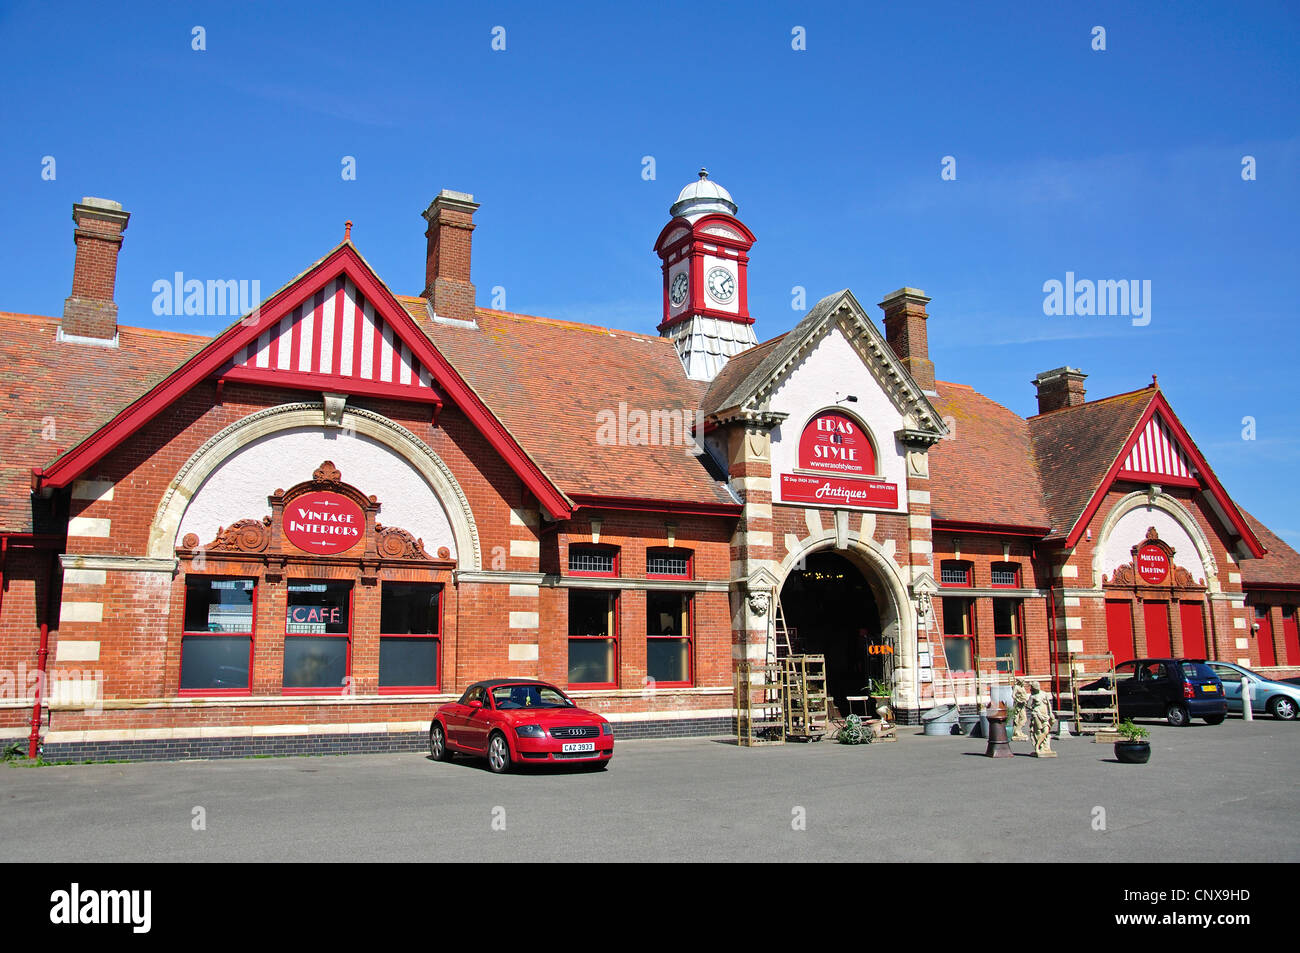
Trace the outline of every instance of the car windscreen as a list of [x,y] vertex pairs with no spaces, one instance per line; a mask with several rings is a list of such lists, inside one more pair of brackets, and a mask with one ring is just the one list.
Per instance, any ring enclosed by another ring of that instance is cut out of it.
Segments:
[[1185,676],[1190,679],[1204,679],[1202,680],[1214,679],[1218,677],[1212,669],[1204,663],[1183,661],[1182,665],[1182,669]]
[[549,686],[529,685],[498,685],[491,690],[495,707],[499,710],[512,710],[530,708],[548,709],[573,707],[573,703],[556,689]]

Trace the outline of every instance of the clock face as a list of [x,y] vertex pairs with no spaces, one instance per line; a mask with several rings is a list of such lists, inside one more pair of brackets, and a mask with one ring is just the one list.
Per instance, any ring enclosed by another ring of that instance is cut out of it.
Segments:
[[736,289],[735,277],[724,267],[714,267],[707,273],[705,285],[710,295],[720,303],[728,303],[734,297]]
[[671,282],[669,292],[669,299],[672,306],[676,307],[681,305],[685,300],[687,296],[688,284],[688,276],[684,270],[675,275]]

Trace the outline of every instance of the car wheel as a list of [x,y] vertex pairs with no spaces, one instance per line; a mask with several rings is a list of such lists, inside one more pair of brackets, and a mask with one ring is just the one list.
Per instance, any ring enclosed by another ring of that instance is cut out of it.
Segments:
[[1288,697],[1284,696],[1277,696],[1270,701],[1268,707],[1270,712],[1274,718],[1281,720],[1295,720],[1297,716],[1297,705],[1295,701]]
[[1226,716],[1221,714],[1219,715],[1206,716],[1204,719],[1207,725],[1218,725],[1224,722]]
[[445,761],[450,760],[451,754],[447,746],[445,732],[442,725],[435,721],[431,727],[429,737],[429,748],[432,759],[436,761]]
[[491,770],[495,773],[505,773],[510,769],[511,761],[508,743],[504,735],[499,732],[494,732],[489,740],[488,749],[488,763]]
[[1167,710],[1167,720],[1169,725],[1176,727],[1184,727],[1190,724],[1190,717],[1188,711],[1182,705],[1170,705]]

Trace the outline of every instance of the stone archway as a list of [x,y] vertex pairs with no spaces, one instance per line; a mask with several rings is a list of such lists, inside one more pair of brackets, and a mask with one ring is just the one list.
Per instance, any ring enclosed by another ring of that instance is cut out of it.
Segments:
[[[161,499],[150,529],[148,557],[173,558],[178,532],[190,501],[220,464],[257,439],[285,431],[326,425],[324,402],[304,402],[280,405],[259,411],[231,424],[205,442],[181,468]],[[361,435],[382,444],[409,463],[443,504],[456,546],[459,568],[466,570],[482,569],[481,550],[476,524],[465,493],[444,461],[412,432],[384,416],[365,409],[344,409],[338,427],[341,432]]]

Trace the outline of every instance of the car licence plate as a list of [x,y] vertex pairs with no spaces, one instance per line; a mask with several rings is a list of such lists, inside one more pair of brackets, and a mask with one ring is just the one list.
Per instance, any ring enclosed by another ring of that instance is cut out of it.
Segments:
[[566,753],[585,752],[595,752],[595,742],[572,742],[562,744],[562,752]]
[[1202,690],[1206,693],[1217,693],[1217,686],[1211,685],[1203,685]]

